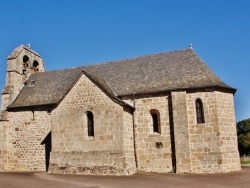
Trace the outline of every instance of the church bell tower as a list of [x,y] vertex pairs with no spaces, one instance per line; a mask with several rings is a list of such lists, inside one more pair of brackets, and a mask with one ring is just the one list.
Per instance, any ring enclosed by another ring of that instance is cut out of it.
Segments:
[[30,46],[21,45],[15,49],[8,57],[7,59],[7,63],[6,80],[4,88],[1,94],[2,98],[1,111],[5,111],[9,105],[13,102],[19,93],[26,81],[29,77],[31,74],[35,74],[40,72],[44,72],[45,70],[44,64],[41,56],[36,52],[30,48]]

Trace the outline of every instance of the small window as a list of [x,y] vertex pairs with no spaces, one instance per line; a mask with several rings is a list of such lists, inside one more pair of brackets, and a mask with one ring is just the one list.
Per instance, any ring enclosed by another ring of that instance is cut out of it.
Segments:
[[90,136],[94,137],[94,120],[93,113],[89,111],[86,112],[87,116],[87,120],[88,132],[88,136]]
[[203,104],[201,99],[197,99],[195,103],[196,107],[196,116],[197,122],[198,124],[205,123],[204,114],[203,108]]
[[150,111],[152,120],[153,132],[161,133],[159,132],[161,132],[160,127],[160,114],[158,110],[153,109],[151,110]]
[[28,86],[31,87],[35,85],[36,81],[37,80],[31,80]]

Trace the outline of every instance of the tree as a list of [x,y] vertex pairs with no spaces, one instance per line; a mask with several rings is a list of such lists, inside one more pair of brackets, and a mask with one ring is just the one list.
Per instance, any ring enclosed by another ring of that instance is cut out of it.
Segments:
[[244,155],[250,154],[250,117],[249,119],[243,120],[238,122],[237,125],[238,144],[239,150],[241,156]]
[[250,132],[250,117],[249,119],[243,120],[238,122],[237,125],[237,130],[238,134]]

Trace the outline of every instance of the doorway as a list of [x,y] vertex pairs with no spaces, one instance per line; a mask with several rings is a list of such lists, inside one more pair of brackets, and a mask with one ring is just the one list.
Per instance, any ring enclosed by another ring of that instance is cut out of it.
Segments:
[[51,132],[49,132],[47,136],[45,138],[41,143],[43,145],[45,145],[45,162],[46,172],[48,172],[49,166],[50,157],[51,147]]

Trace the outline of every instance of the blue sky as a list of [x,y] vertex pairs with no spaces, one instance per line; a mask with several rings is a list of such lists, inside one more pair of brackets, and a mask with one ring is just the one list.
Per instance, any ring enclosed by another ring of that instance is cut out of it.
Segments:
[[249,82],[250,64],[250,1],[246,0],[201,0],[128,0],[34,0],[9,0],[0,2],[0,87],[2,89],[5,81],[6,59],[13,49],[22,44],[31,44],[31,48],[38,52],[43,58],[47,70],[51,70],[86,65],[162,52],[188,48],[191,42],[195,51],[224,82],[238,89],[235,98],[236,117],[237,121],[250,117],[250,86]]

